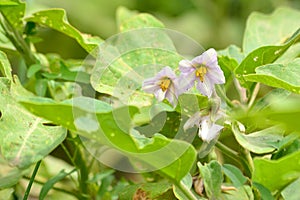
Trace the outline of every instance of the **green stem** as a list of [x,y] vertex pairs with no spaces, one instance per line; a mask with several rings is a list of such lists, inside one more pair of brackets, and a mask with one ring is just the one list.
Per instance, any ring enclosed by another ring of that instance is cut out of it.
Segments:
[[214,145],[219,149],[225,154],[232,159],[240,163],[240,158],[238,152],[235,151],[231,149],[225,145],[223,144],[219,141]]
[[226,95],[224,92],[225,91],[221,89],[219,85],[216,85],[216,88],[218,91],[221,99],[224,99],[226,102],[230,107],[234,107],[235,106],[232,102]]
[[252,176],[252,174],[254,169],[254,165],[252,157],[249,151],[250,150],[243,149],[243,153],[245,157],[246,162],[247,160],[247,165]]
[[186,187],[183,183],[180,182],[180,183],[175,184],[184,194],[189,200],[196,200],[199,198],[195,197],[195,196],[191,191],[190,189]]
[[[55,187],[52,187],[51,189],[61,192],[71,195],[77,198],[79,198],[79,196],[75,193],[72,191],[70,191],[63,189]],[[34,183],[36,183],[40,185],[44,185],[46,183],[41,181],[35,180],[34,179]],[[24,176],[23,178],[25,179],[30,180],[30,177],[28,177]]]
[[256,83],[255,87],[251,96],[248,106],[250,108],[253,104],[256,98],[260,88],[260,83]]
[[37,162],[31,177],[25,192],[23,200],[27,200],[30,193],[31,188],[33,183],[38,170],[41,163],[41,160]]
[[33,64],[37,63],[37,61],[30,49],[30,48],[21,35],[10,23],[7,19],[5,15],[1,12],[0,13],[0,21],[1,25],[3,28],[7,37],[12,43],[20,54],[22,55],[25,60],[26,64],[29,66]]
[[244,104],[248,101],[246,89],[241,86],[238,80],[234,77],[233,78],[234,84],[237,91],[240,97],[240,101],[243,105]]
[[[222,152],[223,153],[227,155],[227,156],[231,158],[238,163],[244,168],[245,172],[245,174],[249,177],[253,176],[252,175],[252,169],[253,169],[251,165],[253,164],[249,163],[247,159],[246,159],[237,152],[231,149],[225,145],[218,141],[215,146],[221,150]],[[251,160],[252,162],[252,159]]]
[[84,158],[80,149],[80,146],[82,146],[81,140],[80,140],[79,136],[77,136],[74,138],[70,137],[70,134],[68,140],[68,142],[73,159],[74,163],[76,168],[79,169],[79,177],[78,175],[79,188],[82,195],[81,198],[85,200],[85,199],[89,199],[89,190],[87,182],[89,173],[88,169],[86,165],[86,162]]
[[61,144],[60,144],[62,148],[66,154],[70,161],[74,166],[76,166],[73,158],[67,148],[62,142]]

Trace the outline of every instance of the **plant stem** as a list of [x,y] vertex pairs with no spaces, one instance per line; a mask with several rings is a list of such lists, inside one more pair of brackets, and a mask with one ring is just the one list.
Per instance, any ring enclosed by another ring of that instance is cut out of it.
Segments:
[[243,148],[243,153],[248,164],[247,167],[248,165],[249,171],[251,172],[251,176],[252,175],[254,168],[253,160],[249,151],[250,150],[244,149]]
[[0,13],[0,22],[5,32],[5,34],[9,40],[10,40],[17,50],[23,57],[27,65],[29,66],[33,64],[37,63],[37,60],[32,53],[30,49],[30,48],[21,35],[10,23],[7,19],[5,15],[1,12]]
[[230,107],[234,107],[235,106],[232,102],[226,95],[222,89],[221,89],[219,85],[216,85],[216,87],[218,91],[221,98],[222,100],[223,98]]
[[260,88],[260,83],[256,83],[255,87],[251,96],[248,106],[250,108],[253,104],[256,98]]
[[[237,152],[231,149],[225,145],[218,141],[215,146],[218,148],[225,154],[229,157],[231,158],[238,163],[241,164],[245,171],[245,174],[249,177],[253,176],[252,175],[252,164],[247,161],[249,160],[246,159]],[[251,160],[252,162],[252,159]]]
[[223,144],[219,141],[216,141],[218,142],[214,145],[218,148],[229,157],[238,162],[240,162],[240,160],[238,152],[235,151],[231,149],[225,145]]
[[79,177],[78,175],[79,188],[82,195],[81,194],[81,199],[86,200],[84,199],[89,199],[89,195],[88,197],[89,192],[88,183],[87,185],[88,176],[89,172],[87,166],[86,167],[86,162],[84,158],[80,149],[80,146],[82,146],[81,140],[80,140],[79,136],[77,136],[74,138],[71,137],[71,135],[68,135],[67,141],[68,143],[69,150],[73,158],[72,161],[73,159],[76,168],[79,169]]
[[233,78],[234,84],[240,97],[241,104],[242,102],[243,104],[247,102],[248,98],[247,97],[246,89],[241,86],[238,80],[234,77]]
[[[79,196],[75,193],[72,191],[70,191],[63,189],[55,187],[52,187],[51,189],[61,192],[71,195],[78,198]],[[41,181],[35,180],[34,179],[34,183],[41,184],[39,185],[43,185],[46,183]],[[30,180],[30,177],[23,176],[25,177],[22,178],[29,180]]]
[[38,170],[41,163],[41,160],[37,162],[35,166],[34,170],[31,177],[25,192],[23,200],[27,200],[31,189],[33,183]]
[[66,146],[62,143],[60,144],[62,148],[66,154],[71,163],[75,166],[75,164],[74,160],[71,155]]
[[195,197],[195,196],[191,191],[190,189],[186,187],[183,183],[179,182],[181,183],[177,183],[176,185],[185,195],[189,200],[196,200],[199,198]]

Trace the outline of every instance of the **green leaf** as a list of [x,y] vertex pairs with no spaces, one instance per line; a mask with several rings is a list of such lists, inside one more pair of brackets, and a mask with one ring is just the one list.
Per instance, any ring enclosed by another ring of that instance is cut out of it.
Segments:
[[25,11],[25,3],[20,1],[21,0],[13,0],[9,1],[5,1],[0,3],[0,9],[8,22],[10,23],[10,25],[19,31],[22,32],[24,27],[23,26],[23,19]]
[[66,131],[64,128],[57,126],[51,126],[47,125],[46,121],[33,115],[16,102],[15,98],[19,95],[26,93],[18,88],[22,88],[2,77],[0,80],[0,110],[2,115],[0,122],[0,140],[1,152],[6,160],[7,159],[12,166],[16,166],[20,168],[25,168],[41,159],[48,154],[66,138]]
[[235,70],[236,77],[240,80],[243,85],[246,86],[245,81],[250,81],[244,77],[255,73],[255,69],[260,66],[268,64],[273,62],[286,52],[287,49],[295,43],[300,41],[300,29],[298,29],[288,40],[287,42],[282,45],[274,46],[266,46],[260,47],[251,52],[241,63]]
[[46,79],[37,79],[35,83],[35,91],[38,96],[45,96],[45,95],[47,91],[48,84],[48,80]]
[[281,141],[283,138],[284,131],[280,129],[277,127],[273,127],[259,131],[250,134],[246,134],[241,132],[236,124],[233,124],[232,129],[233,132],[236,139],[241,146],[248,150],[257,154],[271,153],[272,152],[279,149],[281,144]]
[[68,173],[63,170],[61,170],[57,175],[49,179],[43,186],[40,192],[39,196],[39,200],[41,200],[45,199],[45,198],[50,190],[52,189],[55,184],[63,179],[67,176],[74,172],[76,170],[73,170],[69,172]]
[[266,200],[274,200],[274,198],[269,190],[262,185],[258,183],[254,182],[253,183],[253,187],[257,189],[258,189],[258,190],[260,194],[261,199]]
[[[234,45],[229,45],[226,49],[220,50],[218,52],[218,56],[221,57],[228,57],[230,59],[235,60],[237,64],[240,64],[244,58],[245,57],[240,48]],[[231,67],[230,67],[229,69],[235,69]]]
[[281,57],[276,60],[276,63],[280,63],[283,64],[291,62],[291,61],[300,56],[300,43],[297,43],[295,44],[288,49]]
[[197,164],[202,178],[204,182],[204,185],[207,196],[211,199],[218,199],[221,193],[221,185],[223,181],[222,169],[220,164],[217,161],[213,160],[210,163],[203,165],[199,162]]
[[[252,192],[251,187],[247,185],[243,185],[245,186],[239,187],[235,190],[230,190],[225,193],[221,195],[223,197],[220,199],[229,200],[254,200],[254,196]],[[263,200],[265,200],[264,198]]]
[[299,22],[300,15],[300,11],[290,8],[283,7],[276,9],[271,15],[266,15],[261,13],[253,12],[249,17],[247,21],[245,32],[243,40],[243,51],[247,54],[260,47],[264,46],[275,45],[273,44],[279,45],[283,44],[291,35],[294,32],[300,27],[300,20]]
[[13,199],[13,195],[14,189],[12,188],[6,188],[8,189],[0,190],[0,200],[8,200]]
[[225,175],[230,178],[230,179],[235,187],[240,187],[244,185],[247,180],[247,179],[238,168],[230,164],[224,164],[222,167],[222,169]]
[[166,66],[169,66],[174,69],[178,67],[178,62],[183,58],[176,51],[172,41],[169,36],[167,30],[162,29],[163,26],[161,22],[149,14],[140,14],[126,10],[125,8],[120,8],[117,14],[120,27],[121,33],[106,40],[106,42],[100,46],[100,53],[91,77],[91,83],[96,91],[114,96],[124,104],[129,105],[134,105],[139,107],[152,105],[153,99],[153,95],[141,91],[141,85],[144,80],[153,76],[161,69]]
[[160,196],[165,193],[172,188],[172,184],[171,184],[167,182],[155,182],[157,183],[152,183],[138,184],[126,186],[121,192],[119,196],[120,200],[137,199],[156,199]]
[[33,65],[32,65],[28,68],[27,73],[27,77],[30,78],[32,77],[39,71],[43,68],[43,66],[39,64],[35,64]]
[[107,169],[109,170],[105,170],[95,174],[90,180],[87,181],[90,182],[91,182],[91,183],[100,181],[105,178],[111,175],[116,171],[112,169]]
[[295,97],[290,97],[290,98],[279,101],[280,100],[276,99],[275,103],[271,104],[270,108],[264,113],[262,114],[268,119],[274,121],[274,123],[279,123],[283,124],[285,128],[289,131],[298,133],[299,136],[300,129],[299,124],[300,110],[299,97],[297,96]]
[[266,65],[256,68],[255,72],[257,73],[253,74],[244,75],[245,80],[248,81],[255,82],[259,82],[273,87],[282,88],[298,94],[300,94],[300,58],[299,58],[297,59],[296,59],[292,62],[285,64],[272,64]]
[[61,125],[97,143],[106,145],[117,150],[124,155],[128,156],[131,160],[136,162],[143,167],[150,168],[150,170],[159,170],[165,176],[178,183],[190,170],[194,162],[196,155],[196,151],[190,144],[183,141],[169,139],[159,134],[155,134],[152,138],[148,138],[140,134],[133,129],[132,116],[139,111],[134,107],[121,107],[113,110],[110,105],[95,99],[84,97],[79,97],[71,100],[59,103],[55,102],[50,99],[40,98],[36,98],[22,99],[21,102],[26,108],[36,115],[44,118]]
[[[141,91],[142,82],[147,78],[152,77],[165,66],[169,66],[174,69],[178,68],[178,63],[182,58],[177,52],[170,39],[164,30],[155,28],[149,29],[139,29],[119,34],[112,37],[107,40],[106,43],[100,46],[100,54],[93,72],[91,76],[91,83],[94,89],[99,92],[111,95],[117,98],[124,104],[134,105],[139,107],[152,105],[153,101],[153,95]],[[139,36],[143,34],[143,38]]]
[[225,85],[226,84],[230,84],[233,77],[232,74],[236,67],[240,64],[244,57],[243,53],[242,53],[240,48],[234,45],[231,45],[226,48],[226,49],[218,51],[218,63],[224,73],[226,81]]
[[272,192],[278,190],[282,190],[286,186],[292,182],[300,177],[300,151],[294,153],[281,158],[278,160],[270,160],[263,158],[254,158],[254,165],[255,169],[253,175],[253,181],[261,184],[267,188]]
[[8,78],[8,79],[12,80],[12,76],[11,72],[12,70],[10,64],[6,55],[4,52],[0,51],[0,71],[4,77]]
[[121,6],[117,8],[116,15],[117,24],[120,30],[121,24],[126,23],[124,22],[132,17],[137,15],[138,13],[137,11],[133,11],[126,8],[126,7]]
[[[189,173],[181,180],[181,184],[182,184],[189,190],[191,190],[192,184],[193,186],[193,181],[192,177],[190,173]],[[180,188],[179,188],[175,185],[174,184],[173,189],[174,195],[180,200],[185,200],[189,198],[187,197],[186,196],[183,192],[182,192]]]
[[[112,193],[111,188],[110,190],[111,185],[115,178],[113,175],[109,175],[105,177],[101,180],[101,182],[100,186],[97,192],[97,198],[102,199],[100,198],[107,199],[104,197],[108,196],[112,199],[113,194]],[[117,183],[120,184],[120,182]],[[115,191],[115,186],[114,189]]]
[[13,0],[1,0],[0,2],[0,6],[6,6],[10,5],[10,6],[14,5],[18,5],[18,3]]
[[[19,181],[26,172],[26,170],[24,171],[10,165],[9,164],[3,157],[1,153],[0,155],[0,190],[11,187],[18,183]],[[1,199],[1,195],[0,197]]]
[[117,11],[117,19],[119,27],[120,32],[123,32],[135,29],[148,28],[154,28],[152,27],[159,28],[164,28],[164,26],[162,22],[161,22],[153,16],[149,14],[145,13],[138,13],[134,11],[131,11],[123,7],[120,7]]
[[299,193],[298,191],[300,187],[300,178],[298,178],[298,179],[289,185],[285,188],[283,190],[281,193],[282,197],[286,200],[298,200],[299,198]]
[[88,53],[91,53],[98,48],[98,46],[103,40],[98,37],[94,37],[80,32],[77,29],[70,25],[67,19],[66,15],[65,10],[61,9],[48,9],[50,10],[45,10],[34,13],[33,15],[25,19],[25,20],[29,22],[34,22],[43,25],[67,35],[68,36],[75,39]]
[[292,141],[294,136],[297,135],[299,136],[300,130],[299,124],[300,110],[300,100],[298,95],[289,95],[290,92],[283,92],[283,90],[278,90],[269,94],[267,98],[262,100],[261,105],[258,105],[257,109],[254,109],[246,113],[238,112],[234,114],[236,119],[245,121],[242,123],[247,123],[250,121],[252,125],[247,126],[257,126],[263,128],[263,129],[267,127],[281,125],[287,133],[295,133],[290,135],[290,139],[285,137],[281,142],[280,146],[285,146],[284,141],[288,143],[288,141]]

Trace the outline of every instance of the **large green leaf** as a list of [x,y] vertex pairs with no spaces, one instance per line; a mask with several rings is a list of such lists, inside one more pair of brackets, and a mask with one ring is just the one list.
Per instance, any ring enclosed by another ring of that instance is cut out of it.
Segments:
[[241,146],[250,151],[259,154],[270,153],[274,151],[279,149],[283,144],[280,142],[282,141],[284,137],[283,138],[284,131],[280,129],[277,127],[273,127],[259,131],[253,133],[247,134],[240,132],[240,131],[237,125],[233,124],[232,127],[233,132],[236,139]]
[[66,138],[66,131],[64,128],[57,126],[48,126],[46,121],[33,115],[20,105],[19,105],[15,99],[17,95],[24,94],[25,92],[18,89],[19,88],[16,84],[5,78],[1,78],[0,81],[0,110],[1,114],[0,125],[0,140],[1,152],[4,158],[12,165],[21,168],[25,168],[41,159],[48,154]]
[[[134,14],[121,8],[119,15],[120,28],[123,32],[108,39],[100,47],[100,53],[97,59],[97,62],[91,77],[91,84],[98,92],[105,93],[117,97],[122,103],[138,106],[144,106],[151,105],[153,100],[153,96],[140,91],[142,83],[145,79],[153,76],[165,66],[169,66],[174,69],[178,67],[178,62],[183,58],[177,52],[168,34],[168,30],[162,29],[162,23],[149,14]],[[125,10],[128,14],[124,14]]]
[[300,58],[296,59],[292,62],[285,64],[272,64],[266,65],[256,68],[255,72],[257,73],[253,74],[244,75],[245,80],[248,81],[255,82],[259,82],[270,86],[279,88],[283,88],[290,91],[295,93],[300,94]]
[[287,49],[295,43],[300,41],[300,29],[297,29],[297,30],[293,35],[289,38],[287,42],[282,45],[274,46],[266,46],[260,47],[251,52],[241,63],[235,70],[236,77],[240,80],[243,85],[245,85],[245,81],[249,81],[249,79],[246,79],[245,76],[250,74],[254,74],[257,67],[271,63],[272,63],[282,55],[286,52]]
[[142,168],[148,168],[151,170],[159,170],[162,174],[175,181],[180,181],[189,171],[194,162],[196,155],[195,149],[189,144],[183,141],[169,139],[159,134],[155,134],[152,138],[148,138],[140,134],[134,129],[131,118],[138,110],[134,107],[124,107],[113,109],[110,105],[95,99],[84,97],[79,97],[69,101],[58,103],[49,99],[41,98],[22,99],[21,102],[25,107],[38,116],[43,117],[76,132],[87,139],[95,141],[98,145],[101,144],[110,147],[124,155],[128,156],[134,163],[138,162],[139,166],[142,165]]
[[261,13],[253,12],[249,17],[247,21],[243,42],[243,50],[246,55],[258,48],[263,46],[276,45],[280,45],[284,43],[300,26],[300,20],[299,22],[300,15],[300,11],[291,8],[287,8],[281,7],[283,8],[279,8],[269,15],[266,15]]
[[254,165],[255,169],[253,175],[253,181],[260,183],[271,191],[281,190],[282,189],[290,183],[300,177],[300,151],[294,153],[281,158],[278,160],[270,160],[263,158],[255,158],[254,161]]
[[102,41],[103,40],[98,37],[93,37],[89,35],[81,33],[77,29],[70,25],[66,17],[66,15],[65,10],[61,9],[51,9],[47,10],[43,10],[35,13],[31,16],[27,18],[26,17],[26,21],[31,21],[50,28],[60,32],[67,35],[68,36],[75,39],[87,52],[91,53],[96,50],[97,50],[98,46]]

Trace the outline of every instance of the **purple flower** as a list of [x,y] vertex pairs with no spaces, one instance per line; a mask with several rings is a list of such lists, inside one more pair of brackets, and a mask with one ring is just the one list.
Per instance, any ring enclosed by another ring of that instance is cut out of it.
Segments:
[[224,127],[215,123],[216,120],[220,118],[220,116],[216,116],[218,117],[214,120],[212,120],[211,115],[201,116],[201,114],[200,112],[196,112],[190,119],[188,119],[184,125],[184,130],[186,130],[194,126],[197,126],[199,129],[198,134],[200,138],[204,141],[209,142],[214,139],[218,136],[220,132]]
[[196,57],[190,61],[188,60],[184,60],[180,61],[179,66],[181,73],[179,80],[179,84],[181,87],[181,93],[189,89],[194,86],[195,80],[197,83],[196,88],[204,95],[210,97],[215,89],[214,86],[216,84],[221,84],[225,83],[225,78],[223,72],[218,64],[217,53],[213,48],[209,49],[199,56]]
[[178,105],[177,104],[177,96],[178,98],[176,91],[178,87],[177,86],[177,78],[175,74],[169,66],[165,66],[161,71],[156,74],[156,76],[145,80],[143,84],[142,88],[145,92],[154,94],[158,101],[163,101],[161,100],[166,99],[174,106]]

